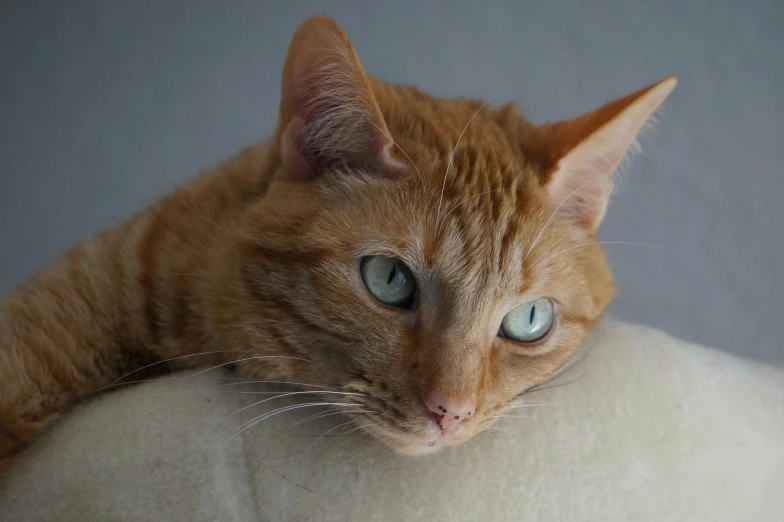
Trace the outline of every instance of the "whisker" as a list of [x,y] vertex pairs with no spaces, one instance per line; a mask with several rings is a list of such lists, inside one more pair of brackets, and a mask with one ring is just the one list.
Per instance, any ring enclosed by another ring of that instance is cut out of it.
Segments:
[[[239,382],[231,382],[218,385],[218,387],[222,387],[238,385],[262,383],[281,384],[293,385],[305,387],[313,387],[327,389],[334,389],[334,387],[291,381],[267,380],[249,379],[245,377],[222,376],[218,379],[225,380],[233,380]],[[132,381],[128,381],[107,385],[97,389],[93,393],[112,388],[144,383],[152,381],[186,381],[189,377],[172,377],[160,376],[146,379],[141,379]]]
[[[268,380],[245,380],[242,378],[236,378],[237,382],[231,382],[217,385],[216,388],[225,388],[231,386],[254,384],[283,384],[297,386],[322,388],[327,391],[301,391],[297,393],[327,393],[362,396],[369,396],[359,392],[347,393],[322,385],[317,385],[292,381]],[[252,394],[258,395],[269,394],[286,394],[291,390],[282,390],[272,391],[260,390],[244,391],[224,390],[223,393]],[[191,390],[168,392],[163,392],[150,394],[150,396],[167,395],[174,395],[191,393],[210,392],[215,391],[215,388],[206,388],[199,390]],[[184,381],[188,379],[186,376],[179,378],[171,378],[166,380],[175,380]],[[225,379],[232,379],[228,377]]]
[[[204,393],[215,392],[215,388],[205,388],[203,389],[199,389],[175,391],[152,393],[144,395],[148,397],[167,396],[182,395]],[[232,390],[225,390],[221,393],[260,395],[277,394],[286,393],[283,391],[254,391]]]
[[363,394],[348,392],[326,391],[317,391],[302,391],[282,393],[282,394],[259,401],[239,409],[231,415],[235,415],[240,412],[250,408],[256,406],[274,399],[289,396],[305,394],[333,394],[337,395],[358,396]]
[[[267,391],[256,390],[252,391],[242,390],[222,390],[221,393],[226,393],[246,395],[273,395],[277,394],[275,398],[291,395],[300,394],[320,394],[353,395],[348,393],[333,391],[306,391],[290,392],[285,390]],[[147,397],[183,395],[203,393],[211,393],[217,390],[214,388],[206,388],[202,389],[197,389],[176,391],[152,393],[143,395]]]
[[553,218],[563,205],[580,190],[589,184],[597,181],[597,178],[593,178],[579,186],[562,201],[551,214],[547,221],[545,223],[526,253],[523,257],[523,261],[524,261],[536,245],[542,236],[545,230],[550,223]]
[[344,413],[349,410],[342,410],[344,411],[332,412],[327,412],[326,414],[323,412],[318,412],[310,415],[290,426],[291,427],[295,426],[302,423],[305,423],[311,420],[315,420],[319,418],[323,415],[326,416],[337,414]]
[[293,405],[288,406],[276,409],[271,412],[262,415],[244,424],[239,431],[230,436],[224,443],[227,443],[247,429],[256,425],[264,420],[281,413],[307,407],[326,406],[344,406],[348,407],[355,406],[361,406],[360,404],[342,403],[328,403],[320,402],[318,403],[309,403]]
[[566,382],[554,384],[552,385],[539,388],[534,388],[527,391],[521,395],[526,395],[532,393],[558,388],[572,384],[579,381],[581,379],[577,378]]
[[[309,451],[323,438],[329,433],[341,427],[345,426],[354,422],[354,420],[350,420],[327,430],[316,438],[313,442],[305,451],[305,452]],[[356,413],[365,413],[365,411],[361,412],[353,412]],[[342,436],[346,433],[342,433],[338,436]]]
[[[272,459],[268,458],[267,460],[275,460],[286,459],[309,452],[320,440],[330,432],[341,427],[345,426],[354,422],[352,419],[327,430],[318,437],[305,449],[296,451],[293,453],[285,456]],[[360,414],[361,413],[376,413],[371,410],[361,410],[359,411],[346,411],[332,412],[325,414],[314,414],[325,416],[341,414],[346,414],[346,415],[354,413]],[[306,420],[298,422],[289,426],[289,428],[310,420],[315,420],[311,414]],[[315,418],[321,418],[320,416]]]
[[467,123],[461,132],[449,158],[443,182],[436,219],[436,223],[435,232],[438,233],[439,222],[447,178],[448,178],[449,171],[452,165],[456,151],[463,136],[470,124],[483,108],[491,101],[492,97],[491,97],[481,106],[477,110],[468,121]]
[[331,428],[323,432],[322,434],[317,437],[313,443],[309,448],[316,444],[318,441],[329,433],[341,427],[345,426],[354,422],[353,419],[348,421],[347,421]]
[[248,352],[251,350],[213,350],[215,351],[198,352],[200,353],[189,354],[173,357],[159,361],[143,366],[125,374],[111,382],[108,386],[101,388],[95,391],[103,389],[125,379],[129,376],[146,369],[160,364],[164,364],[173,361],[188,358],[221,353],[244,352]]
[[537,261],[529,270],[531,270],[536,267],[558,255],[579,248],[581,248],[593,245],[615,245],[617,244],[646,247],[664,251],[670,251],[667,249],[660,246],[634,242],[624,241],[597,241],[585,243],[561,250],[554,254]]
[[348,410],[346,411],[339,411],[315,414],[308,417],[307,418],[290,425],[289,427],[293,427],[312,421],[331,416],[345,414],[372,413],[379,413],[374,410],[361,410],[357,411],[353,410]]
[[579,349],[574,356],[548,378],[541,382],[531,387],[517,396],[520,397],[540,391],[556,388],[577,382],[581,377],[580,375],[575,379],[562,383],[555,384],[548,386],[547,385],[568,372],[588,357],[607,330],[605,325],[596,335],[594,342],[590,346]]
[[529,408],[547,405],[553,405],[556,403],[552,402],[542,402],[538,403],[528,403],[516,405],[509,408],[510,410],[514,409],[525,408]]
[[[248,380],[244,380],[241,382],[225,383],[227,384],[220,385],[220,387],[236,385],[251,384],[283,384],[307,387],[311,387],[320,388],[328,390],[333,390],[335,389],[328,386],[297,382],[293,381],[265,380],[250,379]],[[365,395],[364,393],[359,395]]]
[[[233,349],[231,350],[214,350],[176,356],[151,363],[129,372],[117,378],[106,386],[105,386],[94,391],[99,391],[115,385],[119,382],[136,373],[157,365],[163,364],[178,360],[208,355],[231,353],[247,353],[251,351],[250,349]],[[267,356],[257,356],[235,360],[221,364],[193,374],[186,378],[193,377],[214,369],[244,361],[253,359],[280,358],[290,359],[302,361],[342,371],[355,376],[362,377],[362,375],[350,371],[343,368],[336,367],[308,359],[293,356],[277,355],[269,355]]]
[[360,377],[363,377],[361,375],[341,368],[338,368],[312,360],[294,356],[274,355],[270,355],[266,356],[256,356],[244,358],[223,363],[206,369],[195,373],[187,377],[188,378],[194,377],[215,369],[245,361],[251,360],[274,359],[286,359],[303,361],[322,366],[343,371],[350,374]]
[[342,437],[348,434],[358,430],[364,428],[372,426],[377,426],[381,424],[379,423],[368,423],[370,424],[365,424],[357,426],[356,427],[349,430],[340,434],[339,436]]

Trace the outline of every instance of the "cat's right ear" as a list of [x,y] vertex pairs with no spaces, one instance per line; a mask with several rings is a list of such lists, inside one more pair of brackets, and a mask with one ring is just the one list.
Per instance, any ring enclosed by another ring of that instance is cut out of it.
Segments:
[[537,130],[545,156],[545,173],[543,184],[554,208],[561,214],[586,229],[595,232],[603,219],[613,187],[613,174],[629,149],[633,147],[637,135],[652,115],[673,90],[677,82],[673,76],[662,81],[603,106],[578,118],[541,126]]
[[293,181],[312,181],[329,170],[337,168],[361,169],[379,175],[395,176],[407,172],[407,167],[392,157],[393,142],[367,76],[348,37],[331,18],[316,15],[303,22],[294,34],[283,71],[280,112],[276,136],[282,163],[282,175]]

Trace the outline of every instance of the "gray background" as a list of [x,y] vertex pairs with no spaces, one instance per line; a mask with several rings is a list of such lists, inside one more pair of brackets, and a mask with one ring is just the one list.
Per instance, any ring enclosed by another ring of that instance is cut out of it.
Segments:
[[667,250],[621,245],[607,247],[618,278],[618,297],[612,312],[623,319],[652,324],[681,337],[757,357],[782,357],[784,296],[782,224],[784,192],[784,2],[692,0],[669,1],[539,2],[339,2],[89,1],[49,2],[0,0],[0,293],[4,293],[76,241],[122,220],[196,173],[271,133],[277,110],[279,75],[291,34],[300,20],[319,11],[333,16],[351,36],[369,73],[384,79],[416,85],[435,95],[465,95],[519,103],[534,122],[570,117],[674,73],[680,84],[665,106],[657,129],[643,138],[644,155],[635,162],[610,209],[603,231],[603,240],[646,242]]

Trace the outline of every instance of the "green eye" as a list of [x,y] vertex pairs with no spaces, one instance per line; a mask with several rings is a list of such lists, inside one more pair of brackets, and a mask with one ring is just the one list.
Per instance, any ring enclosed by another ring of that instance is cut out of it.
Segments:
[[378,301],[389,306],[408,309],[413,305],[416,289],[416,282],[409,268],[400,260],[393,258],[381,256],[370,256],[363,259],[360,266],[360,272],[365,285],[369,293]]
[[499,336],[521,343],[532,343],[543,339],[553,326],[555,318],[555,306],[549,299],[543,298],[522,305],[514,309],[503,318],[499,332]]

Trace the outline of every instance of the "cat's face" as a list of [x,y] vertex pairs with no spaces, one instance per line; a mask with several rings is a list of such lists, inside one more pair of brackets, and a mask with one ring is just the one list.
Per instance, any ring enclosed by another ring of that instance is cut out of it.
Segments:
[[[410,89],[345,79],[362,73],[349,50],[319,57],[318,67],[341,71],[339,89],[329,85],[329,76],[297,90],[297,78],[289,78],[296,95],[286,103],[287,78],[284,70],[284,100],[278,141],[279,161],[277,177],[265,199],[248,215],[240,232],[244,279],[250,299],[248,325],[257,332],[261,352],[270,353],[264,342],[295,358],[259,363],[257,372],[269,374],[271,365],[288,377],[352,394],[333,397],[364,429],[400,452],[419,455],[466,441],[495,422],[526,390],[548,378],[574,356],[582,338],[603,312],[613,293],[611,274],[595,236],[611,184],[599,183],[581,193],[588,175],[609,177],[616,164],[611,143],[590,143],[608,122],[582,119],[576,131],[557,126],[536,129],[510,107],[496,111],[471,101],[437,101]],[[308,39],[329,37],[331,46],[345,37],[322,18],[301,27],[291,50],[287,70],[308,70]],[[610,124],[637,106],[635,99],[611,112]],[[359,108],[359,122],[352,122],[346,103]],[[296,97],[313,96],[316,102],[305,100],[298,109]],[[321,42],[311,49],[330,48]],[[327,98],[339,91],[339,100]]]
[[[599,317],[612,293],[611,276],[598,247],[582,245],[593,240],[557,218],[547,222],[552,213],[519,179],[527,177],[524,165],[511,163],[503,170],[474,171],[476,177],[496,176],[505,188],[485,195],[473,185],[451,183],[442,201],[437,180],[444,171],[433,170],[424,189],[416,177],[395,181],[347,174],[310,197],[292,198],[292,192],[318,190],[309,186],[275,187],[269,198],[284,190],[290,208],[263,204],[259,214],[276,215],[255,225],[267,229],[256,237],[254,292],[281,305],[273,317],[274,329],[295,354],[325,365],[297,364],[296,376],[307,382],[339,386],[342,390],[368,394],[348,397],[374,413],[358,414],[356,420],[394,447],[407,452],[423,452],[464,441],[490,425],[528,388],[548,377],[570,358],[589,326]],[[427,404],[433,395],[442,396],[447,415],[464,417],[444,436]],[[456,162],[452,177],[470,166]],[[476,149],[470,153],[480,157],[494,152]]]

